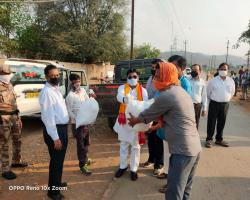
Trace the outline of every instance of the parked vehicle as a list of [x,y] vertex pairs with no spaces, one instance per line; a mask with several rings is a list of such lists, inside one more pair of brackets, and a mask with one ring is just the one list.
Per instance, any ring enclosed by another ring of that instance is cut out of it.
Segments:
[[119,108],[119,103],[118,103],[116,98],[118,87],[123,84],[126,83],[127,79],[127,75],[126,74],[129,69],[136,69],[140,74],[140,83],[144,85],[145,87],[147,81],[151,74],[151,63],[153,59],[136,59],[138,60],[124,61],[120,61],[115,65],[114,72],[114,79],[113,83],[105,84],[100,84],[90,85],[90,88],[94,90],[94,91],[97,96],[97,100],[100,106],[101,112],[102,115],[108,118],[108,123],[110,128],[112,129],[117,117]]
[[66,96],[69,90],[69,75],[72,73],[77,73],[81,78],[81,86],[88,90],[88,84],[86,74],[84,70],[81,71],[77,70],[71,70],[65,67],[58,62],[52,61],[41,61],[25,59],[9,59],[4,62],[9,65],[14,75],[11,81],[13,84],[17,97],[17,102],[21,117],[22,116],[32,115],[40,113],[40,106],[38,100],[39,94],[41,90],[44,86],[46,79],[44,73],[44,69],[48,64],[52,64],[58,67],[60,71],[61,80],[60,83],[60,89],[63,95]]

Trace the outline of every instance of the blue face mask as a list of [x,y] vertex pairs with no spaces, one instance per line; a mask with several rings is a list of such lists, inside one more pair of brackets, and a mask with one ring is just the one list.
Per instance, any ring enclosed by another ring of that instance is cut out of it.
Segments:
[[138,79],[137,79],[131,78],[133,79],[127,79],[127,83],[131,86],[136,86],[138,83]]

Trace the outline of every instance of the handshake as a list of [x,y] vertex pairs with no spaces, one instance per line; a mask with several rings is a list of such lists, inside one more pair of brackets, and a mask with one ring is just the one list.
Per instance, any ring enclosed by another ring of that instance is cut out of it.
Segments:
[[125,104],[129,104],[130,101],[135,99],[134,98],[134,97],[129,94],[128,94],[124,97],[123,98],[123,103]]

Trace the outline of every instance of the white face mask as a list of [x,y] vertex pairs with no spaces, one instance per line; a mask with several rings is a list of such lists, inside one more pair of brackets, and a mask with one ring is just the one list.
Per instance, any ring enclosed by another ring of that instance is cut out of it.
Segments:
[[138,83],[138,79],[137,79],[131,78],[133,79],[127,79],[127,83],[131,86],[136,86]]
[[12,72],[11,74],[1,75],[0,76],[0,81],[3,82],[7,84],[9,84],[11,79],[13,76]]
[[219,70],[219,76],[225,77],[225,75],[226,77],[228,73],[227,69],[226,71],[223,70]]

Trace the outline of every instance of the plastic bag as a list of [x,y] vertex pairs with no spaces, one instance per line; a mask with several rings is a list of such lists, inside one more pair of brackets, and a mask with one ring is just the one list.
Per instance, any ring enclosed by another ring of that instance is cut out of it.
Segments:
[[88,99],[87,99],[81,103],[80,107],[77,113],[76,120],[76,128],[81,127],[79,126],[87,125],[91,124],[95,122],[99,111],[99,105],[97,101],[93,98],[92,97]]
[[[127,106],[126,111],[126,118],[130,118],[129,112],[130,113],[134,116],[137,117],[138,117],[140,113],[147,109],[148,108],[154,103],[154,99],[150,99],[152,100],[146,101],[130,100]],[[140,123],[130,128],[138,132],[143,131],[147,131],[151,125],[152,123],[147,124],[143,123]]]

